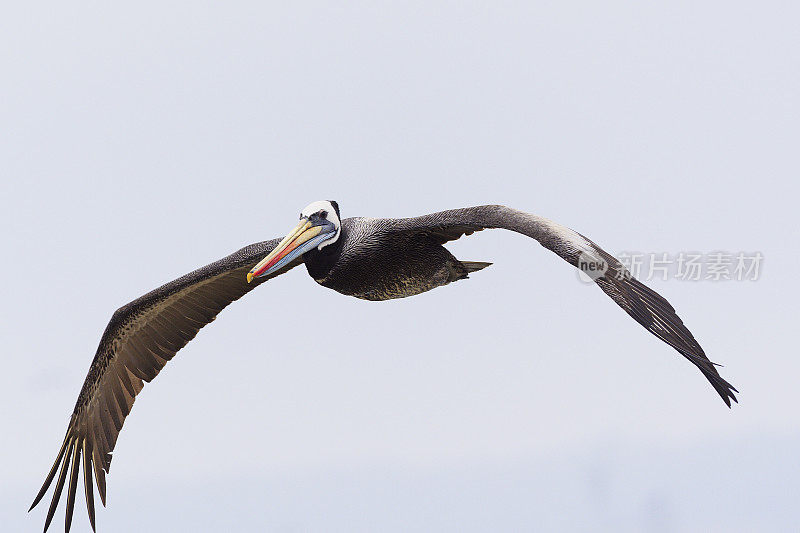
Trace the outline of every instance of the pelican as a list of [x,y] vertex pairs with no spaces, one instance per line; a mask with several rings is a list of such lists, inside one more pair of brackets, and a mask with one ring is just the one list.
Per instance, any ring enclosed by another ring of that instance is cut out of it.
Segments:
[[261,284],[303,263],[311,277],[319,284],[343,294],[374,301],[412,296],[460,280],[492,263],[457,260],[442,244],[485,229],[500,228],[524,234],[587,274],[616,303],[647,330],[682,354],[701,371],[729,408],[737,390],[720,376],[716,369],[668,301],[630,275],[623,265],[591,240],[551,220],[500,205],[487,205],[439,212],[418,217],[398,219],[342,218],[336,201],[316,201],[301,210],[299,223],[286,237],[252,244],[164,285],[119,308],[110,319],[79,394],[59,453],[30,509],[40,502],[57,474],[57,480],[45,522],[45,532],[50,525],[68,475],[65,531],[70,531],[80,467],[91,528],[95,531],[94,484],[105,507],[106,499],[106,479],[117,437],[143,383],[152,381],[168,361],[225,307]]

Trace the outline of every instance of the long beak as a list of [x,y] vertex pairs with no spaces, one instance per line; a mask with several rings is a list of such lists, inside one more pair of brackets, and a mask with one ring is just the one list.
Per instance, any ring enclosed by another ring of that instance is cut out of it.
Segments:
[[295,257],[303,253],[317,244],[307,242],[319,236],[324,226],[313,226],[309,219],[304,217],[300,219],[299,223],[278,245],[247,274],[247,282],[249,283],[255,278],[266,275],[278,269]]

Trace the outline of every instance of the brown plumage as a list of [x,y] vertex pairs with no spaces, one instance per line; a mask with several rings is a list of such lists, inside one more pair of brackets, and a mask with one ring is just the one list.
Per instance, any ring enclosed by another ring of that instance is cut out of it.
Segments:
[[[81,457],[83,455],[84,489],[91,526],[95,528],[92,472],[103,506],[106,499],[105,474],[109,471],[113,450],[124,421],[145,381],[150,382],[169,360],[226,306],[268,279],[264,277],[249,285],[245,279],[247,271],[262,257],[271,251],[280,239],[275,239],[245,247],[231,255],[179,278],[123,306],[114,313],[105,331],[75,406],[61,450],[31,508],[41,500],[58,471],[58,477],[45,524],[46,532],[54,515],[70,467],[70,481],[67,491],[66,531],[70,529]],[[298,259],[276,274],[278,275],[300,264]]]

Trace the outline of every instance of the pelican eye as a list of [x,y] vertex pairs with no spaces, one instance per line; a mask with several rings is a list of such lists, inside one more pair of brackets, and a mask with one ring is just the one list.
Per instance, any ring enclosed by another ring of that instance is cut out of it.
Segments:
[[319,217],[322,218],[326,218],[328,214],[328,212],[323,210],[321,210],[318,214]]

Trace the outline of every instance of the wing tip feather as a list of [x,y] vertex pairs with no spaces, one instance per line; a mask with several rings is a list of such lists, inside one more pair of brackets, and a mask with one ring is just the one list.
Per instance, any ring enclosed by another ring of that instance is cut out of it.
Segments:
[[51,523],[58,505],[63,490],[65,479],[66,481],[67,470],[74,448],[74,439],[70,439],[66,451],[59,473],[58,479],[47,515],[43,531],[46,532]]

